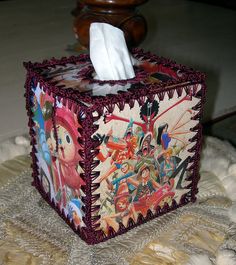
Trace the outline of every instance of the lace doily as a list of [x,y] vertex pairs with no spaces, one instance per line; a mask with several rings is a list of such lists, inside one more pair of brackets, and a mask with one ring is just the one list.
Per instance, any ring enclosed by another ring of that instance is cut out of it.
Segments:
[[[1,165],[0,172],[0,264],[33,264],[89,265],[102,264],[109,265],[113,264],[148,265],[161,264],[166,265],[177,264],[182,265],[187,264],[193,255],[206,255],[212,264],[218,264],[216,258],[219,252],[223,250],[236,250],[236,224],[232,222],[228,216],[228,210],[233,202],[227,197],[228,194],[221,177],[216,177],[214,170],[209,171],[208,165],[214,162],[209,160],[214,158],[216,164],[219,155],[223,156],[222,152],[227,150],[227,155],[224,155],[224,159],[228,159],[229,163],[228,167],[236,162],[235,150],[227,144],[213,138],[208,138],[203,153],[204,162],[201,171],[201,178],[197,203],[188,205],[136,228],[123,235],[94,246],[89,246],[80,239],[48,205],[31,185],[31,171],[29,167],[29,158],[24,157],[16,159]],[[6,168],[11,168],[10,173]],[[19,172],[16,177],[17,168]],[[11,171],[13,167],[16,171]]]

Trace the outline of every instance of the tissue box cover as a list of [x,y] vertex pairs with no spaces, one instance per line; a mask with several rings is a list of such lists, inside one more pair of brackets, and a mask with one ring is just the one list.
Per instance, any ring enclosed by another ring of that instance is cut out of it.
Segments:
[[27,69],[26,90],[26,105],[29,121],[32,149],[33,184],[47,201],[84,241],[90,244],[96,244],[123,233],[145,222],[196,200],[197,188],[199,177],[198,169],[201,140],[201,129],[200,120],[205,92],[204,75],[200,73],[166,59],[136,49],[132,51],[136,62],[134,67],[136,75],[135,79],[112,81],[100,81],[93,78],[95,72],[87,54],[58,60],[54,59],[40,63],[24,63]]

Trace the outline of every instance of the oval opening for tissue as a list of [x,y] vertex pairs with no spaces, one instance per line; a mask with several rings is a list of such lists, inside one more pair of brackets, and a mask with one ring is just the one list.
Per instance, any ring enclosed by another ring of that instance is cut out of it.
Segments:
[[135,66],[134,67],[135,77],[130,79],[120,80],[103,80],[105,81],[93,78],[96,74],[96,73],[93,66],[91,65],[90,65],[79,72],[78,76],[83,80],[89,81],[89,83],[98,84],[98,85],[109,84],[112,86],[119,84],[120,85],[125,85],[128,83],[132,84],[137,83],[142,81],[146,78],[148,77],[148,73],[143,69],[139,67]]

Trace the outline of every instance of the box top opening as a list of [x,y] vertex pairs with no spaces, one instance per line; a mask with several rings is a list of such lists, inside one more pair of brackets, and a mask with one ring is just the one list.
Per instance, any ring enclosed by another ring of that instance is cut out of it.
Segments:
[[73,56],[69,58],[63,58],[59,60],[55,59],[41,63],[26,63],[25,66],[28,71],[33,71],[35,74],[39,82],[42,81],[47,84],[53,89],[69,90],[73,90],[73,93],[79,94],[79,98],[83,101],[88,103],[92,103],[94,98],[103,97],[109,95],[114,95],[125,92],[142,89],[149,88],[161,89],[163,87],[177,85],[184,83],[193,82],[194,80],[198,81],[203,78],[203,74],[164,58],[153,55],[150,53],[146,53],[139,49],[134,49],[132,54],[136,61],[134,68],[136,76],[134,78],[126,80],[106,81],[102,81],[94,79],[95,73],[94,69],[88,55],[81,55],[77,57]]

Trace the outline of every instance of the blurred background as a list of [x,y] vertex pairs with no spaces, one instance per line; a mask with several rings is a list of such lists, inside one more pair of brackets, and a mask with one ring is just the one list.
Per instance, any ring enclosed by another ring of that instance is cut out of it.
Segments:
[[[139,8],[148,22],[148,35],[140,47],[162,56],[166,57],[206,73],[208,90],[203,122],[205,122],[205,132],[229,140],[234,143],[236,142],[236,32],[236,6],[235,1],[207,0],[203,1],[175,0],[150,0]],[[22,65],[23,61],[40,61],[54,57],[70,56],[78,53],[78,49],[73,31],[73,22],[74,18],[71,13],[76,6],[76,0],[45,1],[17,0],[0,1],[0,56],[1,60],[0,71],[0,141],[10,137],[23,134],[28,132],[24,93],[25,70]]]

